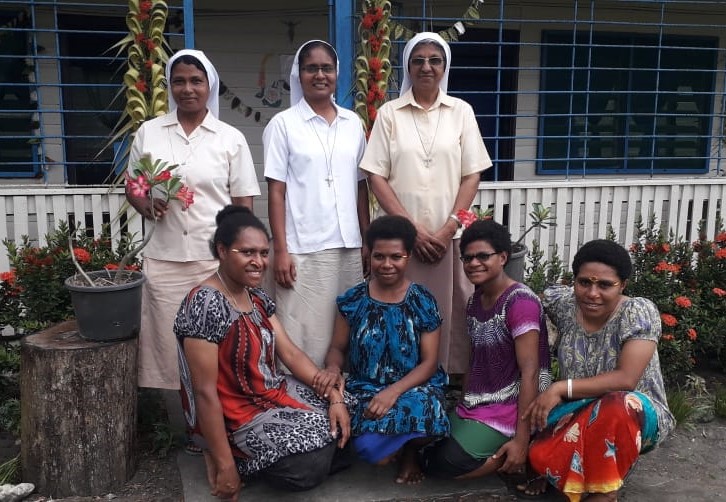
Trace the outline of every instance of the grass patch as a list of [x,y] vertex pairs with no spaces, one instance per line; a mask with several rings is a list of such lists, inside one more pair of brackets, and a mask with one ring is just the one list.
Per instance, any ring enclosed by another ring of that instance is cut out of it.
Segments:
[[726,418],[726,387],[722,386],[718,386],[714,391],[714,409],[716,417]]
[[685,391],[680,389],[675,389],[667,392],[667,396],[668,406],[671,412],[675,417],[678,427],[683,427],[690,430],[694,427],[693,421],[692,421],[696,413],[696,408]]
[[0,465],[0,485],[7,484],[12,484],[16,483],[20,481],[20,455],[18,454],[17,456],[8,460]]

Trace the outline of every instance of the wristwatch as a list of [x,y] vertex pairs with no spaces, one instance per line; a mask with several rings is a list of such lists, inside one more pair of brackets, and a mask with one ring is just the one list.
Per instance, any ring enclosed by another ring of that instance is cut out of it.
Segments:
[[451,213],[449,216],[450,219],[454,220],[457,224],[457,228],[461,228],[462,227],[462,223],[460,219],[455,213]]

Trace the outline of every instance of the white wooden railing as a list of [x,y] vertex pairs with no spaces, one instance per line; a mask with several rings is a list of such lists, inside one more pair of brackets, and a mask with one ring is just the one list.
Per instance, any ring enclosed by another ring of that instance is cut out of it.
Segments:
[[[532,203],[538,202],[551,209],[556,218],[556,225],[544,231],[536,230],[526,237],[528,245],[536,238],[542,247],[551,253],[555,243],[563,263],[569,264],[575,251],[583,242],[606,235],[607,226],[611,225],[621,243],[627,245],[633,242],[638,218],[646,220],[653,212],[662,228],[690,241],[697,239],[699,222],[704,219],[708,236],[713,238],[717,216],[726,218],[726,177],[708,179],[664,178],[657,179],[597,180],[592,179],[482,183],[474,203],[484,207],[493,207],[495,220],[508,224],[514,240],[528,227]],[[42,245],[45,236],[59,220],[74,221],[98,233],[103,222],[112,221],[112,235],[118,235],[120,222],[115,218],[124,201],[123,191],[119,189],[111,191],[106,187],[38,186],[0,186],[0,240],[7,238],[18,241],[24,234]],[[141,218],[128,217],[129,231],[141,237],[142,227]],[[4,248],[0,252],[0,273],[10,268]]]

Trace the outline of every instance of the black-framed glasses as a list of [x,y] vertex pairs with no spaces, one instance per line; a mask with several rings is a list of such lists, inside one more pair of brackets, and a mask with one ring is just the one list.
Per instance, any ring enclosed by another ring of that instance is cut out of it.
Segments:
[[327,75],[334,74],[336,71],[336,67],[333,65],[316,65],[310,64],[300,67],[304,72],[311,75],[315,75],[321,71]]
[[444,61],[443,57],[436,56],[431,57],[416,57],[411,59],[410,62],[411,65],[419,67],[424,65],[427,61],[431,67],[437,67],[443,65]]
[[465,264],[469,264],[475,259],[480,262],[486,262],[491,257],[500,253],[494,252],[490,253],[481,252],[473,254],[462,254],[459,259]]
[[607,290],[620,285],[622,283],[619,281],[614,281],[602,279],[595,277],[579,277],[575,279],[575,283],[579,286],[583,288],[588,288],[592,286],[597,286],[601,290]]

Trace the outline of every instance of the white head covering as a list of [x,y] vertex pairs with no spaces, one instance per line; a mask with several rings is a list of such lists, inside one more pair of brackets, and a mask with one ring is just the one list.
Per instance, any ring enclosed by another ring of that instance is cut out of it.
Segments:
[[403,70],[404,74],[400,89],[399,96],[401,96],[412,87],[410,79],[408,67],[411,54],[416,45],[423,41],[432,42],[440,46],[443,50],[445,54],[445,68],[443,76],[439,84],[440,89],[446,94],[448,87],[449,70],[451,63],[451,54],[450,47],[442,37],[435,33],[431,32],[421,32],[416,35],[407,42],[403,51]]
[[175,53],[169,60],[166,66],[165,73],[169,90],[168,94],[169,108],[170,112],[174,111],[178,106],[171,93],[171,71],[174,61],[183,56],[191,56],[198,60],[206,70],[210,93],[207,102],[207,108],[215,118],[219,118],[219,78],[216,70],[209,60],[202,51],[188,49],[184,49]]
[[[296,53],[291,68],[289,81],[290,87],[290,107],[295,106],[304,97],[300,80],[299,67],[299,58],[301,50],[307,45],[313,42],[320,42],[330,47],[335,55],[336,77],[337,77],[339,70],[339,62],[337,53],[332,45],[325,41],[321,40],[313,39],[302,44]],[[331,100],[335,100],[334,95],[331,96]]]

